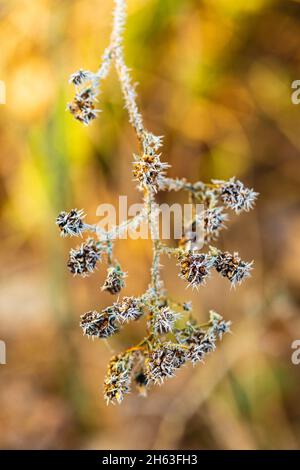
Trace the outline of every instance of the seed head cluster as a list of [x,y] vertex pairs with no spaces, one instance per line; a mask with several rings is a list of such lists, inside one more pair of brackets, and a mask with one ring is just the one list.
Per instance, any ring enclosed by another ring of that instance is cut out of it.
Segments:
[[[79,247],[71,249],[67,267],[73,275],[86,276],[94,272],[99,262],[107,263],[107,277],[101,281],[102,296],[119,295],[125,285],[125,274],[114,256],[114,241],[128,226],[138,228],[145,218],[148,222],[152,239],[153,257],[149,275],[150,281],[147,291],[137,297],[125,296],[99,311],[92,309],[81,316],[80,325],[84,335],[92,338],[105,339],[117,334],[125,324],[138,320],[146,316],[146,335],[139,343],[114,356],[109,362],[104,384],[104,396],[107,403],[121,403],[134,385],[139,393],[144,396],[151,385],[163,383],[165,379],[173,377],[180,368],[187,364],[203,363],[208,355],[216,350],[218,342],[230,331],[231,323],[214,311],[210,311],[209,320],[201,325],[190,301],[176,302],[169,297],[161,277],[161,256],[167,254],[174,257],[177,263],[179,277],[194,289],[204,285],[213,271],[228,279],[234,288],[248,278],[253,268],[253,262],[243,261],[238,254],[220,250],[210,244],[217,240],[228,221],[228,210],[238,214],[248,211],[254,207],[258,194],[234,177],[228,181],[216,180],[206,183],[200,181],[192,183],[184,179],[167,177],[168,164],[161,161],[162,138],[146,129],[142,114],[137,103],[136,89],[124,56],[123,37],[125,28],[127,0],[114,0],[113,26],[110,42],[102,57],[100,68],[96,73],[81,69],[70,76],[70,82],[75,88],[75,97],[67,107],[78,122],[88,125],[99,115],[98,98],[102,82],[108,75],[113,65],[116,70],[129,120],[139,142],[140,154],[134,156],[133,177],[143,195],[144,204],[142,214],[107,231],[99,231],[97,225],[85,223],[84,210],[73,209],[69,212],[61,211],[56,220],[62,236],[81,237],[86,231],[97,238],[87,238]],[[185,191],[193,205],[202,204],[205,210],[199,215],[194,211],[188,224],[183,239],[175,247],[170,247],[158,238],[156,194],[161,191]],[[197,227],[200,220],[203,228],[200,243]]]
[[83,330],[83,334],[92,337],[106,338],[118,332],[123,324],[139,319],[144,313],[140,299],[133,297],[124,297],[121,301],[113,303],[114,304],[103,309],[100,313],[96,311],[88,312],[81,316],[81,320],[80,325]]
[[99,111],[96,109],[97,97],[97,79],[96,75],[89,71],[85,71],[81,69],[80,70],[72,74],[70,78],[69,82],[75,85],[76,89],[75,97],[72,102],[68,104],[68,109],[74,117],[77,120],[88,126],[96,117]]

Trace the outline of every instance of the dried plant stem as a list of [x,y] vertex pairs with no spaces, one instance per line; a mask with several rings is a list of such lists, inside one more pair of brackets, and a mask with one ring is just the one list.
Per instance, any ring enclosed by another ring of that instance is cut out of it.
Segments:
[[[126,64],[124,56],[123,43],[123,34],[126,21],[126,12],[127,4],[126,0],[115,0],[115,6],[113,28],[109,49],[113,51],[113,58],[118,76],[130,122],[135,130],[137,138],[144,153],[149,145],[149,132],[145,129],[142,115],[137,105],[135,88],[132,82],[129,69]],[[144,199],[147,206],[148,222],[152,240],[153,260],[151,270],[151,287],[157,296],[162,287],[162,283],[159,276],[160,260],[160,253],[157,229],[157,219],[155,199],[155,193],[150,186],[144,193]]]

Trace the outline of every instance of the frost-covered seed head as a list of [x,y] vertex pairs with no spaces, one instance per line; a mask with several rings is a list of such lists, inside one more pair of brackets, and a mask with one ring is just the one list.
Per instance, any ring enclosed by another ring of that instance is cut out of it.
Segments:
[[80,325],[83,330],[84,335],[92,337],[105,338],[109,337],[119,331],[116,325],[116,320],[114,315],[107,312],[100,313],[96,311],[90,311],[81,316],[81,320]]
[[92,120],[96,119],[98,111],[95,108],[94,102],[87,91],[83,92],[85,93],[76,94],[73,102],[68,104],[68,109],[75,119],[81,122],[86,125],[89,125]]
[[173,311],[168,307],[163,307],[158,310],[159,311],[154,311],[153,314],[152,324],[153,330],[156,334],[165,334],[173,331],[174,326],[176,322],[180,317],[181,315],[180,314]]
[[241,260],[239,256],[236,252],[232,254],[228,252],[219,252],[218,256],[215,259],[215,263],[214,265],[216,269],[223,277],[227,277],[230,281],[233,287],[237,285],[237,284],[241,284],[242,281],[251,276],[251,273],[253,262],[246,262]]
[[107,277],[102,288],[103,291],[107,291],[113,295],[118,294],[125,285],[124,279],[127,275],[124,273],[119,265],[115,266],[109,267],[107,271]]
[[223,335],[224,334],[230,332],[230,328],[232,323],[231,321],[225,321],[222,316],[214,311],[210,311],[210,320],[212,324],[212,329],[211,327],[212,333],[216,335],[218,339],[222,339]]
[[66,212],[62,211],[58,216],[56,220],[56,224],[57,224],[61,231],[61,236],[81,236],[84,229],[84,224],[83,220],[85,216],[84,211],[76,209],[72,209],[70,212]]
[[124,297],[120,302],[116,302],[111,306],[103,310],[103,311],[114,315],[118,323],[122,324],[131,321],[136,320],[143,315],[143,309],[141,303],[139,299],[134,297]]
[[142,190],[149,187],[152,191],[157,192],[159,188],[165,174],[165,170],[169,167],[169,165],[160,161],[160,156],[153,154],[154,155],[144,154],[141,159],[138,157],[137,161],[134,162],[133,167],[133,173],[134,177],[139,183],[138,187]]
[[75,275],[80,275],[84,277],[94,272],[97,263],[100,259],[101,255],[101,249],[97,245],[94,239],[90,238],[78,248],[70,250],[68,265],[70,272]]
[[188,355],[188,359],[194,364],[198,362],[203,362],[206,355],[212,352],[216,349],[216,345],[215,342],[216,338],[212,332],[208,332],[210,333],[205,334],[202,338],[197,341],[190,343],[190,346]]
[[92,79],[93,79],[94,75],[92,72],[83,70],[84,69],[79,69],[79,70],[75,72],[70,76],[69,83],[71,83],[75,85],[76,86],[82,85],[84,83]]
[[244,186],[245,185],[234,177],[227,181],[222,181],[214,180],[213,182],[220,185],[221,193],[221,197],[226,207],[227,207],[233,210],[238,214],[243,211],[248,211],[252,209],[258,196],[258,193]]
[[192,251],[189,251],[180,257],[178,265],[180,269],[179,277],[183,279],[187,280],[192,287],[198,287],[199,285],[204,284],[210,273],[210,270],[213,265],[213,258],[208,254],[197,253]]
[[134,355],[129,353],[124,353],[117,356],[113,357],[111,361],[109,362],[107,372],[104,383],[104,396],[107,402],[107,404],[112,403],[116,403],[120,404],[124,398],[124,395],[130,392],[131,380],[131,375],[133,367],[134,361]]
[[216,207],[214,208],[205,210],[203,215],[204,221],[204,232],[205,242],[209,242],[216,239],[218,237],[220,230],[226,228],[225,223],[228,219],[228,215],[222,211],[224,211],[224,207]]
[[179,369],[186,361],[186,349],[182,346],[169,342],[157,344],[155,348],[150,351],[146,360],[146,373],[147,379],[151,382],[161,384],[165,378],[173,377],[177,369]]

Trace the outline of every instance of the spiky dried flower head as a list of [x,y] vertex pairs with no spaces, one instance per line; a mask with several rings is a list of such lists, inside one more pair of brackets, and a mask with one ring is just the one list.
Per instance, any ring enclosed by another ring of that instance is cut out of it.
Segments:
[[141,191],[146,188],[150,188],[152,191],[157,192],[159,188],[165,174],[165,170],[169,167],[169,165],[160,161],[159,155],[151,154],[153,155],[145,154],[141,157],[136,157],[136,160],[133,164],[133,171],[134,179],[138,181],[139,185],[138,186]]
[[83,70],[84,69],[79,69],[79,70],[70,75],[69,83],[71,83],[77,86],[81,85],[93,79],[94,75],[91,71]]
[[216,343],[215,345],[216,338],[214,334],[210,331],[202,336],[201,333],[194,337],[195,341],[190,343],[189,347],[188,358],[192,363],[193,365],[199,362],[203,362],[206,355],[210,354],[212,352],[216,349]]
[[90,337],[107,338],[118,332],[118,328],[116,324],[116,318],[113,313],[105,311],[100,313],[96,311],[89,311],[82,315],[80,325],[83,330],[83,334]]
[[118,294],[125,285],[124,278],[126,277],[126,273],[123,272],[119,264],[115,265],[117,266],[112,266],[108,268],[107,272],[107,276],[105,281],[102,287],[102,291],[106,291],[112,294],[113,295]]
[[136,320],[140,318],[143,314],[143,306],[140,299],[133,297],[124,297],[121,301],[117,302],[103,310],[103,312],[107,312],[108,314],[113,315],[117,322],[121,324]]
[[145,362],[146,366],[146,376],[149,382],[159,384],[163,383],[164,379],[173,377],[177,369],[178,369],[185,364],[187,357],[187,348],[179,344],[168,342],[163,343],[157,343],[153,349],[149,351]]
[[81,236],[84,229],[84,224],[83,220],[85,216],[84,210],[73,209],[69,212],[61,211],[56,220],[56,224],[57,224],[61,231],[61,236]]
[[155,334],[161,334],[159,335],[166,334],[172,332],[176,322],[180,318],[180,314],[173,311],[167,306],[164,306],[159,309],[154,311],[151,322],[151,326]]
[[81,316],[80,326],[82,327],[84,335],[101,338],[106,338],[118,332],[121,325],[130,321],[138,319],[144,313],[140,299],[133,297],[124,297],[120,302],[116,302],[112,305],[105,308],[100,313],[96,311],[90,311]]
[[209,209],[205,210],[203,215],[204,223],[204,236],[205,242],[209,242],[216,239],[218,237],[220,230],[226,228],[225,223],[228,219],[228,215],[224,211],[224,207],[216,207]]
[[235,211],[236,215],[243,211],[248,211],[252,209],[258,196],[258,193],[244,186],[245,185],[234,177],[227,181],[213,180],[213,183],[220,185],[220,194],[225,206]]
[[205,283],[210,274],[210,271],[214,263],[214,258],[210,256],[210,254],[197,253],[197,252],[191,250],[187,252],[180,255],[178,265],[180,269],[179,277],[188,281],[189,285],[193,287],[197,287],[200,285]]
[[230,332],[231,323],[233,322],[229,321],[225,321],[221,315],[216,312],[212,310],[210,312],[210,321],[212,326],[211,329],[212,333],[216,335],[218,339],[222,339],[223,335],[229,332]]
[[98,111],[95,106],[97,101],[98,87],[98,80],[96,74],[92,73],[92,72],[80,69],[80,70],[72,74],[70,78],[69,82],[74,84],[76,89],[76,93],[74,98],[72,102],[68,104],[67,108],[71,113],[75,119],[81,122],[86,125],[96,118]]
[[203,246],[203,243],[205,238],[203,218],[196,216],[189,225],[184,228],[184,233],[183,237],[179,240],[179,247],[186,251],[194,250],[199,249]]
[[184,345],[188,348],[186,353],[187,359],[191,361],[194,365],[197,362],[203,362],[206,348],[201,345],[205,338],[206,332],[193,320],[187,322],[184,328],[179,330],[176,330],[175,334],[176,338],[179,343]]
[[108,404],[117,402],[119,405],[125,397],[123,396],[130,392],[131,380],[132,371],[134,363],[134,353],[125,352],[116,356],[112,358],[108,365],[107,373],[105,378],[104,385],[104,396]]
[[188,347],[187,360],[191,361],[193,365],[199,362],[204,362],[205,357],[216,349],[216,339],[222,339],[223,334],[230,332],[231,322],[224,321],[223,317],[214,311],[210,311],[210,318],[208,330],[205,330],[193,319],[187,322],[184,328],[175,331],[175,335],[178,342]]
[[68,104],[68,108],[71,113],[75,119],[81,122],[86,125],[96,118],[99,111],[95,109],[95,104],[96,100],[94,92],[92,88],[88,88],[77,92],[72,102]]
[[71,273],[75,275],[79,275],[85,277],[92,273],[95,269],[98,261],[100,260],[102,251],[98,243],[94,239],[90,238],[86,242],[81,244],[81,246],[70,250],[69,259],[67,265]]
[[242,281],[251,276],[251,271],[253,268],[253,262],[248,262],[241,260],[241,259],[236,251],[232,254],[228,252],[223,252],[219,251],[215,259],[214,265],[216,270],[224,277],[228,278],[232,286],[237,286],[235,285],[241,284]]
[[[258,195],[234,178],[228,181],[215,181],[211,184],[188,182],[184,179],[166,177],[167,163],[162,163],[158,153],[162,143],[162,138],[151,133],[145,127],[142,115],[137,104],[135,87],[124,58],[123,38],[126,16],[127,0],[114,0],[113,28],[110,42],[103,55],[100,67],[96,73],[81,69],[70,76],[70,81],[75,87],[75,99],[67,106],[77,120],[87,125],[97,117],[96,106],[102,80],[107,77],[112,64],[114,63],[128,114],[142,150],[141,156],[135,157],[133,172],[139,188],[144,194],[143,217],[133,219],[136,228],[147,216],[153,241],[153,260],[150,274],[151,280],[148,290],[139,298],[126,297],[99,312],[91,311],[82,315],[80,324],[84,334],[90,337],[105,338],[112,336],[125,323],[139,318],[146,310],[149,314],[147,336],[137,345],[114,357],[109,364],[104,386],[106,402],[119,403],[130,390],[132,376],[142,394],[151,383],[162,383],[165,378],[173,376],[177,370],[188,361],[195,363],[204,360],[205,356],[215,350],[217,340],[230,330],[230,324],[215,312],[211,312],[209,322],[200,326],[192,317],[190,303],[176,304],[182,312],[189,312],[189,322],[175,324],[179,315],[168,308],[174,304],[167,297],[160,274],[160,257],[163,253],[172,254],[177,258],[181,277],[194,287],[204,284],[213,266],[235,286],[251,274],[252,264],[242,261],[237,254],[223,253],[212,246],[207,254],[196,252],[202,244],[216,239],[227,217],[219,203],[238,212],[251,210]],[[110,231],[101,231],[95,226],[83,223],[84,213],[75,209],[69,213],[63,212],[59,215],[56,222],[64,236],[82,235],[82,231],[96,232],[101,242],[88,241],[75,250],[71,250],[68,268],[75,274],[85,275],[93,271],[100,256],[100,250],[106,251],[110,266],[102,289],[114,294],[119,293],[124,283],[124,272],[114,264],[112,240],[132,223],[127,221]],[[200,236],[194,228],[196,221],[192,220],[190,232],[186,234],[178,248],[166,247],[160,240],[156,240],[158,211],[154,193],[162,190],[187,191],[193,204],[200,203],[206,208],[202,220]]]

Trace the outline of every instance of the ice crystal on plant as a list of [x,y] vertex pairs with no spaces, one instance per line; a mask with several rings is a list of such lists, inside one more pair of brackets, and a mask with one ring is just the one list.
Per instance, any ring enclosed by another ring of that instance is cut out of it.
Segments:
[[140,300],[132,296],[133,297],[125,297],[119,302],[114,303],[112,307],[108,307],[109,310],[113,311],[117,318],[120,323],[125,323],[139,319],[143,314],[143,309],[142,304]]

